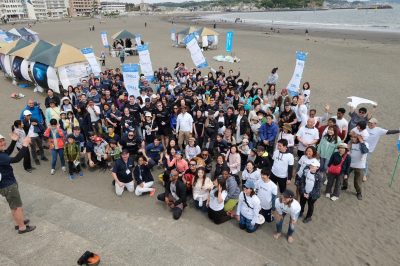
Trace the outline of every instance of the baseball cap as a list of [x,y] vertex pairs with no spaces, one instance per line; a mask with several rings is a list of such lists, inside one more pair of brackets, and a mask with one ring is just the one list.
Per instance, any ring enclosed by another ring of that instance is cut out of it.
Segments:
[[0,139],[5,139],[1,134],[0,135]]
[[152,117],[152,116],[151,112],[145,112],[145,116],[148,117]]
[[32,115],[31,111],[27,110],[24,110],[23,115],[25,116]]
[[377,124],[378,122],[379,121],[375,118],[371,118],[368,122],[369,123]]
[[285,198],[294,198],[294,194],[295,196],[294,192],[288,189],[286,190],[282,193],[282,196]]
[[244,187],[249,188],[254,190],[255,189],[255,185],[253,181],[251,180],[247,180],[244,185]]
[[310,164],[311,166],[320,167],[320,162],[317,160],[313,160]]
[[123,149],[121,153],[122,154],[129,154],[129,151],[127,149]]

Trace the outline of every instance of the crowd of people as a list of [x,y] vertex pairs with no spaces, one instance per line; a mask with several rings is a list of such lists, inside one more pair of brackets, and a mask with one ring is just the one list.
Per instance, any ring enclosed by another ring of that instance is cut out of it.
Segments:
[[[147,194],[156,195],[155,180],[161,181],[164,189],[156,198],[170,208],[174,219],[179,219],[187,206],[193,205],[196,209],[207,214],[214,223],[220,224],[232,219],[237,219],[240,228],[250,233],[256,231],[262,224],[276,222],[276,240],[281,236],[284,218],[289,217],[287,240],[292,243],[296,222],[302,217],[304,224],[312,221],[315,204],[322,192],[325,197],[333,201],[338,200],[342,191],[348,189],[350,174],[354,175],[354,186],[358,200],[363,200],[362,187],[368,176],[368,161],[377,145],[380,137],[389,134],[397,134],[400,130],[388,130],[378,127],[378,120],[372,117],[377,106],[368,111],[365,107],[349,110],[349,120],[345,119],[346,109],[340,106],[333,115],[328,104],[317,117],[317,110],[312,108],[310,83],[305,82],[296,95],[290,95],[287,89],[277,90],[278,68],[273,68],[263,87],[230,70],[226,72],[223,66],[204,74],[201,69],[188,69],[184,63],[177,63],[170,73],[167,67],[160,68],[154,74],[155,80],[150,83],[141,75],[138,95],[129,95],[124,86],[122,73],[119,68],[103,71],[99,77],[90,76],[75,87],[69,86],[59,98],[50,88],[43,105],[30,98],[13,126],[11,146],[6,150],[4,137],[0,136],[0,169],[2,177],[0,181],[0,191],[9,201],[13,213],[22,207],[21,199],[16,200],[16,181],[10,164],[22,159],[24,169],[30,173],[47,159],[46,154],[51,156],[50,172],[53,176],[58,171],[57,162],[59,157],[62,172],[71,180],[84,175],[85,168],[111,173],[116,195],[121,196],[125,190],[139,196]],[[24,224],[23,215],[19,214],[16,220],[20,234],[35,227]],[[10,157],[15,145],[20,150],[15,160]],[[12,185],[14,191],[7,190]]]

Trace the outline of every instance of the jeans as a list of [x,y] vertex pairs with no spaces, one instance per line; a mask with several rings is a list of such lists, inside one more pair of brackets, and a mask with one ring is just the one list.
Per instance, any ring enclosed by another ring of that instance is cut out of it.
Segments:
[[249,233],[255,232],[256,231],[258,227],[257,224],[252,225],[250,219],[248,219],[241,214],[240,215],[240,220],[239,225],[240,229],[245,230]]
[[57,154],[60,158],[62,168],[63,167],[65,167],[65,165],[64,150],[62,149],[52,149],[51,152],[52,158],[51,165],[51,169],[55,169],[57,161]]
[[317,199],[313,199],[309,197],[308,199],[304,197],[304,194],[301,194],[300,198],[301,212],[302,213],[303,213],[305,208],[305,204],[308,203],[308,210],[305,218],[311,218],[313,214],[314,208],[314,203],[315,203]]
[[[281,220],[277,220],[276,223],[276,227],[277,233],[281,233],[282,231],[283,224],[284,220],[286,214],[283,214]],[[295,231],[295,227],[294,224],[291,223],[292,219],[290,218],[288,230],[287,235],[288,237],[293,235]]]

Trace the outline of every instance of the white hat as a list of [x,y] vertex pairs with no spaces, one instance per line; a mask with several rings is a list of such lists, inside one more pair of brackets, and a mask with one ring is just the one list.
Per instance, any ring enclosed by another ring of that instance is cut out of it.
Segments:
[[152,116],[151,112],[145,112],[145,116],[147,116],[152,117]]
[[258,215],[256,223],[257,224],[261,225],[265,223],[265,217],[263,215],[259,214]]
[[320,162],[317,160],[313,160],[310,164],[311,166],[320,167]]
[[0,135],[0,139],[5,139],[1,134]]
[[378,122],[379,121],[375,118],[371,118],[368,122],[369,123],[377,124]]
[[23,115],[25,116],[32,115],[31,111],[27,110],[24,110]]
[[71,101],[69,97],[63,97],[61,100],[62,103],[64,100],[68,100]]

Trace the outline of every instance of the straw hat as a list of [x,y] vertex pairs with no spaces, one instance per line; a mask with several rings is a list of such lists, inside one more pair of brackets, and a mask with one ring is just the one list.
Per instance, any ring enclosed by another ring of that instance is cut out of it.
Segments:
[[340,148],[348,149],[348,145],[346,143],[342,143],[337,146],[338,150]]

